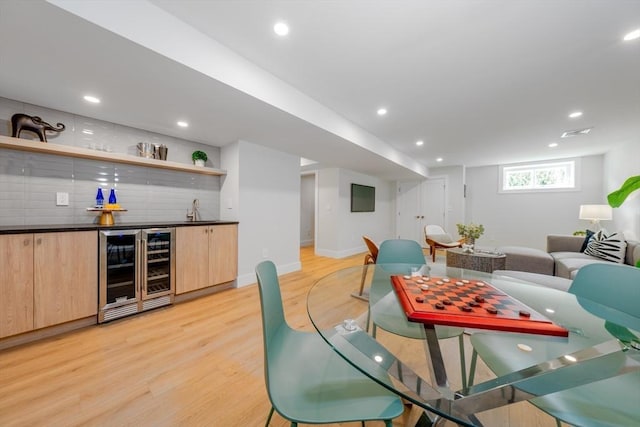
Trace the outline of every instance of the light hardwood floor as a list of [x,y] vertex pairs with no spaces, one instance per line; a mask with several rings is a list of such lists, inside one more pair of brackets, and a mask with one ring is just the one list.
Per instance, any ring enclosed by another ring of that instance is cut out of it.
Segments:
[[[198,299],[97,326],[93,326],[56,337],[0,351],[0,426],[263,426],[270,407],[264,385],[260,309],[257,286],[231,289]],[[280,276],[286,318],[293,328],[312,330],[306,311],[306,293],[315,280],[338,268],[362,264],[363,254],[339,260],[315,256],[311,248],[301,249],[302,271]],[[553,419],[525,402],[481,417],[486,426],[555,426]],[[418,410],[408,408],[404,416],[394,421],[394,426],[413,425],[419,414]],[[270,425],[280,427],[289,424],[276,414]],[[444,351],[457,355],[457,347],[445,347]],[[491,375],[480,367],[478,372],[485,377]],[[383,423],[367,423],[369,427]]]

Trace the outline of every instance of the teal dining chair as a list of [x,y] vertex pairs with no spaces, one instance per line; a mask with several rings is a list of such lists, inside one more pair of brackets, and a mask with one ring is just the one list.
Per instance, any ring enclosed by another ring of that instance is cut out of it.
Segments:
[[404,409],[402,402],[397,396],[367,377],[347,362],[331,348],[318,333],[298,331],[291,328],[285,319],[279,282],[275,266],[272,261],[265,261],[257,265],[256,272],[259,289],[262,315],[264,352],[264,368],[267,391],[272,406],[265,425],[268,426],[275,410],[283,417],[291,422],[292,427],[299,423],[312,424],[327,424],[360,421],[381,420],[390,427],[393,419],[401,415]]
[[[554,393],[534,398],[530,402],[556,419],[557,426],[561,426],[561,421],[578,426],[640,426],[640,402],[637,398],[640,387],[640,372],[636,371],[623,375],[614,377]],[[640,337],[629,330],[640,331],[640,268],[611,263],[598,263],[585,266],[579,270],[568,291],[576,296],[577,302],[587,311],[597,316],[595,320],[603,324],[607,332],[622,342],[634,341],[636,346],[640,343]],[[526,335],[512,334],[481,333],[472,335],[471,342],[474,348],[470,373],[469,385],[473,383],[476,362],[478,355],[497,376],[508,374],[513,367],[513,354],[505,349],[515,348],[516,343],[528,342]],[[608,364],[591,369],[616,371],[620,366],[612,366],[610,359]],[[623,366],[626,355],[620,354],[618,363]],[[545,380],[534,383],[535,387],[544,388]],[[535,343],[536,337],[528,337]]]
[[[421,324],[408,321],[396,297],[388,277],[389,273],[402,274],[410,274],[410,267],[425,268],[426,262],[422,247],[415,240],[399,239],[385,240],[380,246],[376,262],[382,273],[375,274],[371,284],[370,295],[370,308],[368,325],[371,324],[371,335],[376,338],[377,327],[396,335],[422,340],[426,337],[424,328]],[[464,328],[441,326],[436,326],[436,332],[438,339],[446,339],[458,336],[462,387],[466,388],[467,381],[464,346]]]

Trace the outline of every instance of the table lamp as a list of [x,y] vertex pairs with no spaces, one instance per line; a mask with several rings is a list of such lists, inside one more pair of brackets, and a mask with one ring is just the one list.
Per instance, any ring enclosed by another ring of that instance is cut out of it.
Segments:
[[612,220],[612,210],[611,206],[602,204],[604,205],[581,205],[579,213],[579,219],[586,220],[590,220],[595,229],[594,231],[598,231],[601,229],[600,220]]

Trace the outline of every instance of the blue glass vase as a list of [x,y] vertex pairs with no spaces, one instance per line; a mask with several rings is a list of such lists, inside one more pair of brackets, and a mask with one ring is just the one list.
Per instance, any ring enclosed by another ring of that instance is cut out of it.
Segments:
[[96,207],[103,207],[104,203],[104,197],[101,188],[98,188],[96,198]]
[[109,204],[114,204],[117,202],[116,197],[115,190],[112,188],[110,191],[109,200]]

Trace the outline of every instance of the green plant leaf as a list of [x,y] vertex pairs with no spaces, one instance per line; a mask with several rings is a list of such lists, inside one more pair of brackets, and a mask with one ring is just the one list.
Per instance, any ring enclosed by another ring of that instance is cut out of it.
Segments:
[[619,189],[609,194],[607,197],[608,202],[611,207],[616,208],[620,206],[633,191],[640,189],[640,175],[628,178]]

